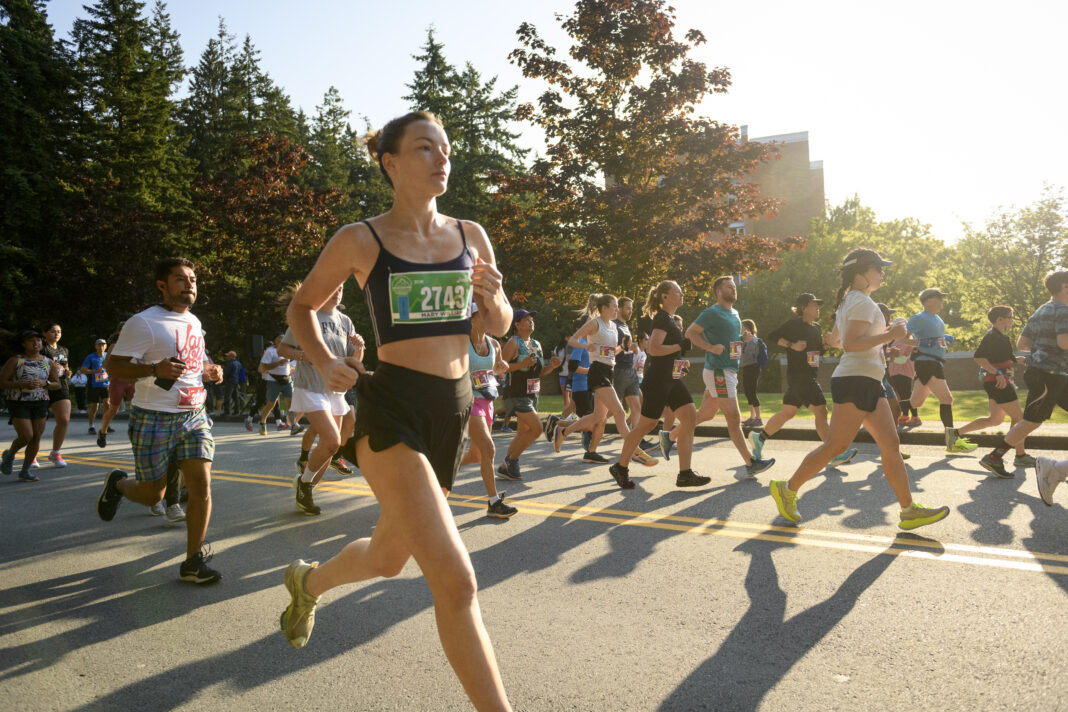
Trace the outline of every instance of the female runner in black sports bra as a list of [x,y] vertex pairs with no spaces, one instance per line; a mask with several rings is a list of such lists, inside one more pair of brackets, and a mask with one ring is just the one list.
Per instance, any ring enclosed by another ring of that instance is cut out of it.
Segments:
[[[355,460],[378,500],[381,512],[372,536],[351,542],[321,567],[298,560],[286,570],[285,581],[293,600],[280,619],[289,644],[301,648],[310,636],[318,596],[335,587],[380,576],[396,576],[414,556],[433,594],[436,619],[444,652],[477,710],[510,709],[487,631],[481,619],[474,571],[443,492],[450,488],[463,452],[463,436],[472,400],[468,358],[470,300],[474,298],[489,333],[506,333],[512,316],[488,237],[479,225],[439,215],[435,198],[445,192],[450,168],[448,138],[438,118],[426,112],[413,112],[390,122],[368,145],[396,194],[391,210],[370,220],[343,226],[331,239],[288,308],[289,323],[308,360],[321,371],[329,388],[343,392],[357,382],[358,403],[355,433],[345,456]],[[332,357],[315,328],[314,312],[351,274],[364,287],[378,345],[379,368],[369,377],[358,360]]]

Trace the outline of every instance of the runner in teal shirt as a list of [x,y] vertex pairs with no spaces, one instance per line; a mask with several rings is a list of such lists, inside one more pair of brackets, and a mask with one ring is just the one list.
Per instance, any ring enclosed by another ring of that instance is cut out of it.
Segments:
[[[737,398],[737,382],[742,343],[741,338],[741,320],[734,306],[737,299],[737,286],[731,276],[720,276],[712,286],[717,302],[704,310],[684,333],[693,345],[705,350],[705,363],[702,375],[705,386],[704,398],[697,412],[697,423],[712,419],[719,411],[723,413],[731,440],[741,457],[749,475],[753,476],[774,465],[774,459],[761,460],[751,454],[741,426],[741,420]],[[669,435],[669,440],[677,440],[677,426]]]
[[704,310],[694,322],[703,329],[703,338],[711,344],[720,344],[724,346],[723,352],[716,354],[710,351],[705,352],[705,369],[711,370],[720,369],[728,369],[738,372],[740,352],[736,358],[731,357],[731,343],[741,344],[741,320],[738,312],[732,307],[724,307],[717,303]]

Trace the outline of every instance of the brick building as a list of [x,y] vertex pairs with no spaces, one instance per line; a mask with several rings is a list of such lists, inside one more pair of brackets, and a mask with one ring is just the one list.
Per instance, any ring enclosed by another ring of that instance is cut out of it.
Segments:
[[779,159],[761,165],[748,180],[759,185],[762,195],[784,201],[777,216],[772,219],[755,221],[749,220],[732,224],[732,230],[767,237],[805,236],[809,232],[812,218],[823,215],[825,202],[823,162],[810,160],[808,131],[754,138],[748,138],[748,126],[741,126],[741,141],[776,142],[781,155]]

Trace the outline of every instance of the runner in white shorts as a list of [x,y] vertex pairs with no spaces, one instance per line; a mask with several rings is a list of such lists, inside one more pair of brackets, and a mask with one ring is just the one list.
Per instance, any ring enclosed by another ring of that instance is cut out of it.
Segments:
[[[318,435],[318,442],[309,454],[306,465],[294,481],[296,508],[304,514],[319,515],[322,509],[314,503],[312,493],[314,485],[319,482],[341,444],[340,431],[343,417],[351,410],[343,392],[332,391],[327,388],[320,373],[304,358],[304,353],[297,344],[292,329],[288,329],[278,348],[281,356],[292,359],[296,364],[291,412],[302,412]],[[350,318],[337,309],[343,294],[343,286],[338,288],[316,313],[316,319],[323,341],[335,358],[353,357],[362,361],[364,348],[363,339],[357,334]]]

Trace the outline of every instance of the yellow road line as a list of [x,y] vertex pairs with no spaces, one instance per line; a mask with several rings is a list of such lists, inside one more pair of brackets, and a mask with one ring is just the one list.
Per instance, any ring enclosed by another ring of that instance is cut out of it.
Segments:
[[[1056,563],[1068,563],[1068,556],[1058,554],[960,544],[944,544],[931,540],[873,535],[685,516],[655,514],[608,508],[559,504],[511,497],[510,502],[522,514],[682,532],[747,540],[767,541],[792,545],[898,556],[936,561],[943,561],[1060,575],[1068,574],[1068,567]],[[293,476],[277,475],[213,469],[212,477],[220,480],[292,488]],[[371,487],[359,480],[323,480],[317,486],[318,490],[374,497]],[[450,504],[472,509],[482,509],[485,505],[484,498],[453,493],[449,497]],[[97,458],[68,458],[70,462],[119,466],[131,463]]]

